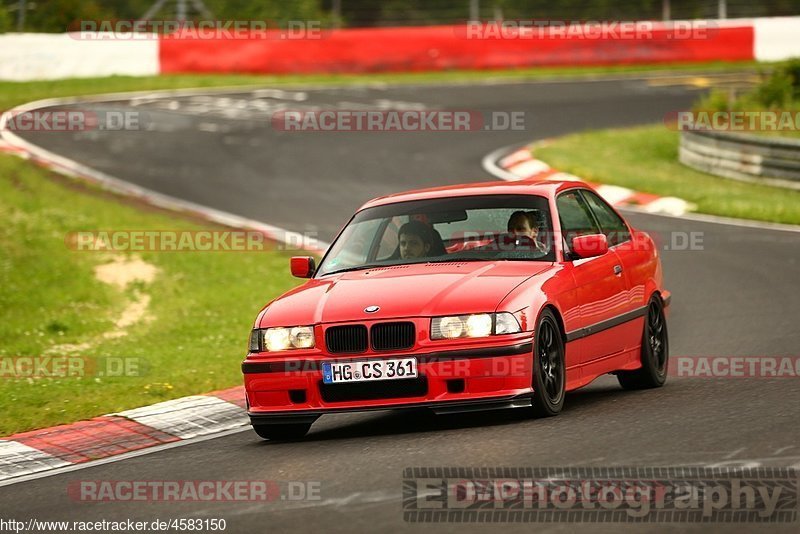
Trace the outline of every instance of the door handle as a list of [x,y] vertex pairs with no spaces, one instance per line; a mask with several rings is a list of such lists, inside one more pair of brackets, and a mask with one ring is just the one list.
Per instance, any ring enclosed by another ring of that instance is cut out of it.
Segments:
[[618,276],[621,275],[621,274],[623,270],[621,266],[619,265],[615,265],[613,269],[614,270],[614,274]]

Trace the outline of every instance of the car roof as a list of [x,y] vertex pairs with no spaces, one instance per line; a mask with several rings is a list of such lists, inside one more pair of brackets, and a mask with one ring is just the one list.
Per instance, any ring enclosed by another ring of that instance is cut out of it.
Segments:
[[526,195],[537,195],[551,198],[563,190],[577,187],[592,188],[584,182],[576,180],[520,180],[518,181],[497,181],[452,185],[408,191],[384,196],[373,199],[364,204],[359,210],[383,205],[409,201],[466,196],[519,194]]

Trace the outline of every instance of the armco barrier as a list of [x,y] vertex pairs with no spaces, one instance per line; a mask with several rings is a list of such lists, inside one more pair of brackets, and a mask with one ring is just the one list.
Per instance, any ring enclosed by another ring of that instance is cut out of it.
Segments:
[[509,68],[539,66],[593,65],[753,60],[754,34],[752,20],[710,25],[699,37],[677,39],[671,25],[656,23],[650,35],[633,38],[586,38],[579,32],[559,37],[513,38],[470,38],[466,26],[443,26],[336,30],[301,39],[251,38],[203,40],[171,35],[160,42],[159,56],[162,73],[215,72],[284,73],[345,73]]
[[154,39],[146,40],[102,40],[103,34],[96,34],[101,38],[95,39],[80,39],[74,34],[56,34],[8,33],[0,35],[0,80],[21,81],[121,75],[138,76],[155,75],[159,74],[158,51],[158,41]]
[[[69,34],[0,34],[0,80],[28,80],[119,75],[152,75],[164,73],[336,73],[423,71],[457,69],[491,69],[548,66],[570,66],[750,60],[781,60],[800,55],[800,17],[772,18],[679,22],[673,26],[653,22],[651,34],[635,38],[622,38],[622,32],[603,32],[604,38],[591,37],[579,27],[566,28],[563,35],[531,38],[476,38],[468,33],[469,26],[351,29],[317,33],[300,38],[281,39],[279,34],[253,36],[241,35],[210,40],[171,35],[160,39],[154,35],[142,34],[75,33]],[[686,28],[687,24],[704,30],[687,38],[678,38],[669,28]]]
[[800,189],[800,140],[761,136],[749,134],[705,131],[683,131],[681,135],[679,159],[683,164],[704,172],[728,178],[749,181],[761,181],[768,184]]

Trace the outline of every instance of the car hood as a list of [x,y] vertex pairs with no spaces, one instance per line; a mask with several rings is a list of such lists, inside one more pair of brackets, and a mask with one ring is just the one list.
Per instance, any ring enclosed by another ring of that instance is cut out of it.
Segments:
[[[261,316],[258,327],[283,326],[420,316],[448,315],[495,311],[500,302],[516,287],[526,280],[551,268],[553,263],[504,261],[500,262],[458,262],[402,265],[349,272],[312,280],[273,301]],[[379,306],[379,311],[370,314],[364,311],[369,306]]]

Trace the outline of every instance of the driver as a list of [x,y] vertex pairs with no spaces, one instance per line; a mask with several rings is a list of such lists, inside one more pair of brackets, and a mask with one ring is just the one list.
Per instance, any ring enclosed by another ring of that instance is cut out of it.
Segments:
[[433,240],[430,228],[427,224],[417,220],[412,220],[402,225],[399,230],[398,235],[400,255],[401,259],[408,259],[421,258],[427,256],[431,249]]
[[524,211],[520,210],[514,212],[510,217],[507,224],[507,229],[508,233],[518,237],[526,237],[532,240],[538,250],[545,253],[547,248],[538,238],[538,228],[536,212],[532,211]]

